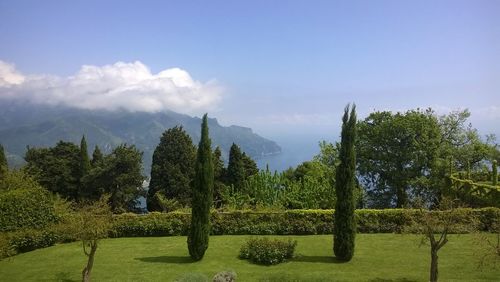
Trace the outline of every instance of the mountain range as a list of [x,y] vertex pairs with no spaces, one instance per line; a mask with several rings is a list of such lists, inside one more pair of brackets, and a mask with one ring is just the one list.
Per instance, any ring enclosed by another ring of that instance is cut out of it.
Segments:
[[[115,111],[94,111],[58,106],[35,105],[16,101],[8,101],[2,100],[0,104],[0,142],[4,147],[10,165],[17,167],[23,164],[23,158],[27,146],[34,147],[46,147],[53,146],[60,140],[69,141],[79,144],[81,137],[85,135],[90,152],[97,145],[105,152],[109,152],[116,146],[122,143],[133,144],[143,152],[143,161],[145,173],[149,174],[153,152],[159,141],[161,136],[164,131],[177,125],[181,125],[191,137],[196,145],[199,139],[201,119],[170,111],[154,113],[140,112],[132,112],[123,110]],[[281,148],[277,143],[257,135],[249,128],[235,125],[227,126],[221,126],[216,118],[209,118],[209,128],[213,146],[220,146],[226,160],[232,143],[238,144],[242,150],[255,159],[265,156],[281,153]]]

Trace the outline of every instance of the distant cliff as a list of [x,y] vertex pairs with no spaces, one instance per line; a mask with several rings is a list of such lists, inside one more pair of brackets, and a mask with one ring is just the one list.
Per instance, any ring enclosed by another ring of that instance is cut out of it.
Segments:
[[[0,142],[6,149],[9,163],[15,165],[22,164],[26,146],[39,147],[53,146],[58,140],[65,140],[79,144],[81,136],[85,134],[91,155],[94,146],[99,145],[103,151],[107,152],[120,143],[134,144],[144,153],[143,157],[145,172],[149,173],[152,155],[162,133],[167,129],[181,124],[197,145],[199,139],[201,119],[169,111],[167,112],[154,113],[119,111],[92,111],[63,107],[24,105],[18,103],[1,101],[0,110]],[[221,126],[215,118],[210,118],[209,122],[210,134],[214,146],[220,146],[226,159],[232,142],[236,143],[248,154],[254,158],[281,153],[281,148],[275,142],[264,138],[256,134],[249,128],[234,125],[227,127]]]

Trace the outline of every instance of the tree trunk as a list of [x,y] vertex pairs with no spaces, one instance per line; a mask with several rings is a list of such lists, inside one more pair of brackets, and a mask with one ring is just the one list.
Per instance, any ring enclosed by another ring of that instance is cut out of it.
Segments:
[[430,282],[437,282],[438,280],[438,256],[437,251],[433,245],[431,248],[431,259],[430,278]]
[[87,266],[83,269],[82,274],[82,281],[85,282],[90,282],[91,280],[91,271],[93,266],[95,253],[97,249],[97,241],[91,241],[90,246],[91,244],[91,249],[89,255],[88,253],[88,257]]

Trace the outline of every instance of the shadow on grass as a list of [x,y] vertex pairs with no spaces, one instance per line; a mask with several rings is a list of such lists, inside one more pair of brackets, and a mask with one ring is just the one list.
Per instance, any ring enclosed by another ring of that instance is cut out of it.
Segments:
[[347,262],[339,260],[335,257],[331,256],[313,256],[297,255],[297,256],[290,260],[290,261],[295,262],[300,262],[319,263],[337,263],[339,264]]
[[414,282],[418,280],[413,280],[405,278],[388,279],[380,278],[377,278],[369,280],[369,282]]
[[189,256],[159,256],[155,257],[147,257],[135,258],[135,260],[139,260],[144,262],[159,263],[166,263],[179,264],[194,263],[195,261]]
[[70,277],[70,273],[68,272],[60,272],[55,275],[55,281],[66,282],[75,282],[79,280],[75,280],[68,278]]

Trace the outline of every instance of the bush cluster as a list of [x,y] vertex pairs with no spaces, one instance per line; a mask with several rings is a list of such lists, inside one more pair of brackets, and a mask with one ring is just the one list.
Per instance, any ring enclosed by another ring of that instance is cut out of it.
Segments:
[[33,228],[37,229],[42,228],[57,221],[57,217],[55,213],[52,195],[47,191],[41,188],[34,188],[26,189],[14,189],[0,193],[0,232],[6,232],[26,228]]
[[254,238],[247,241],[241,248],[240,252],[239,257],[243,259],[248,259],[257,264],[272,265],[278,264],[287,260],[293,257],[297,241],[290,240],[286,241],[275,239],[272,240],[268,238]]

